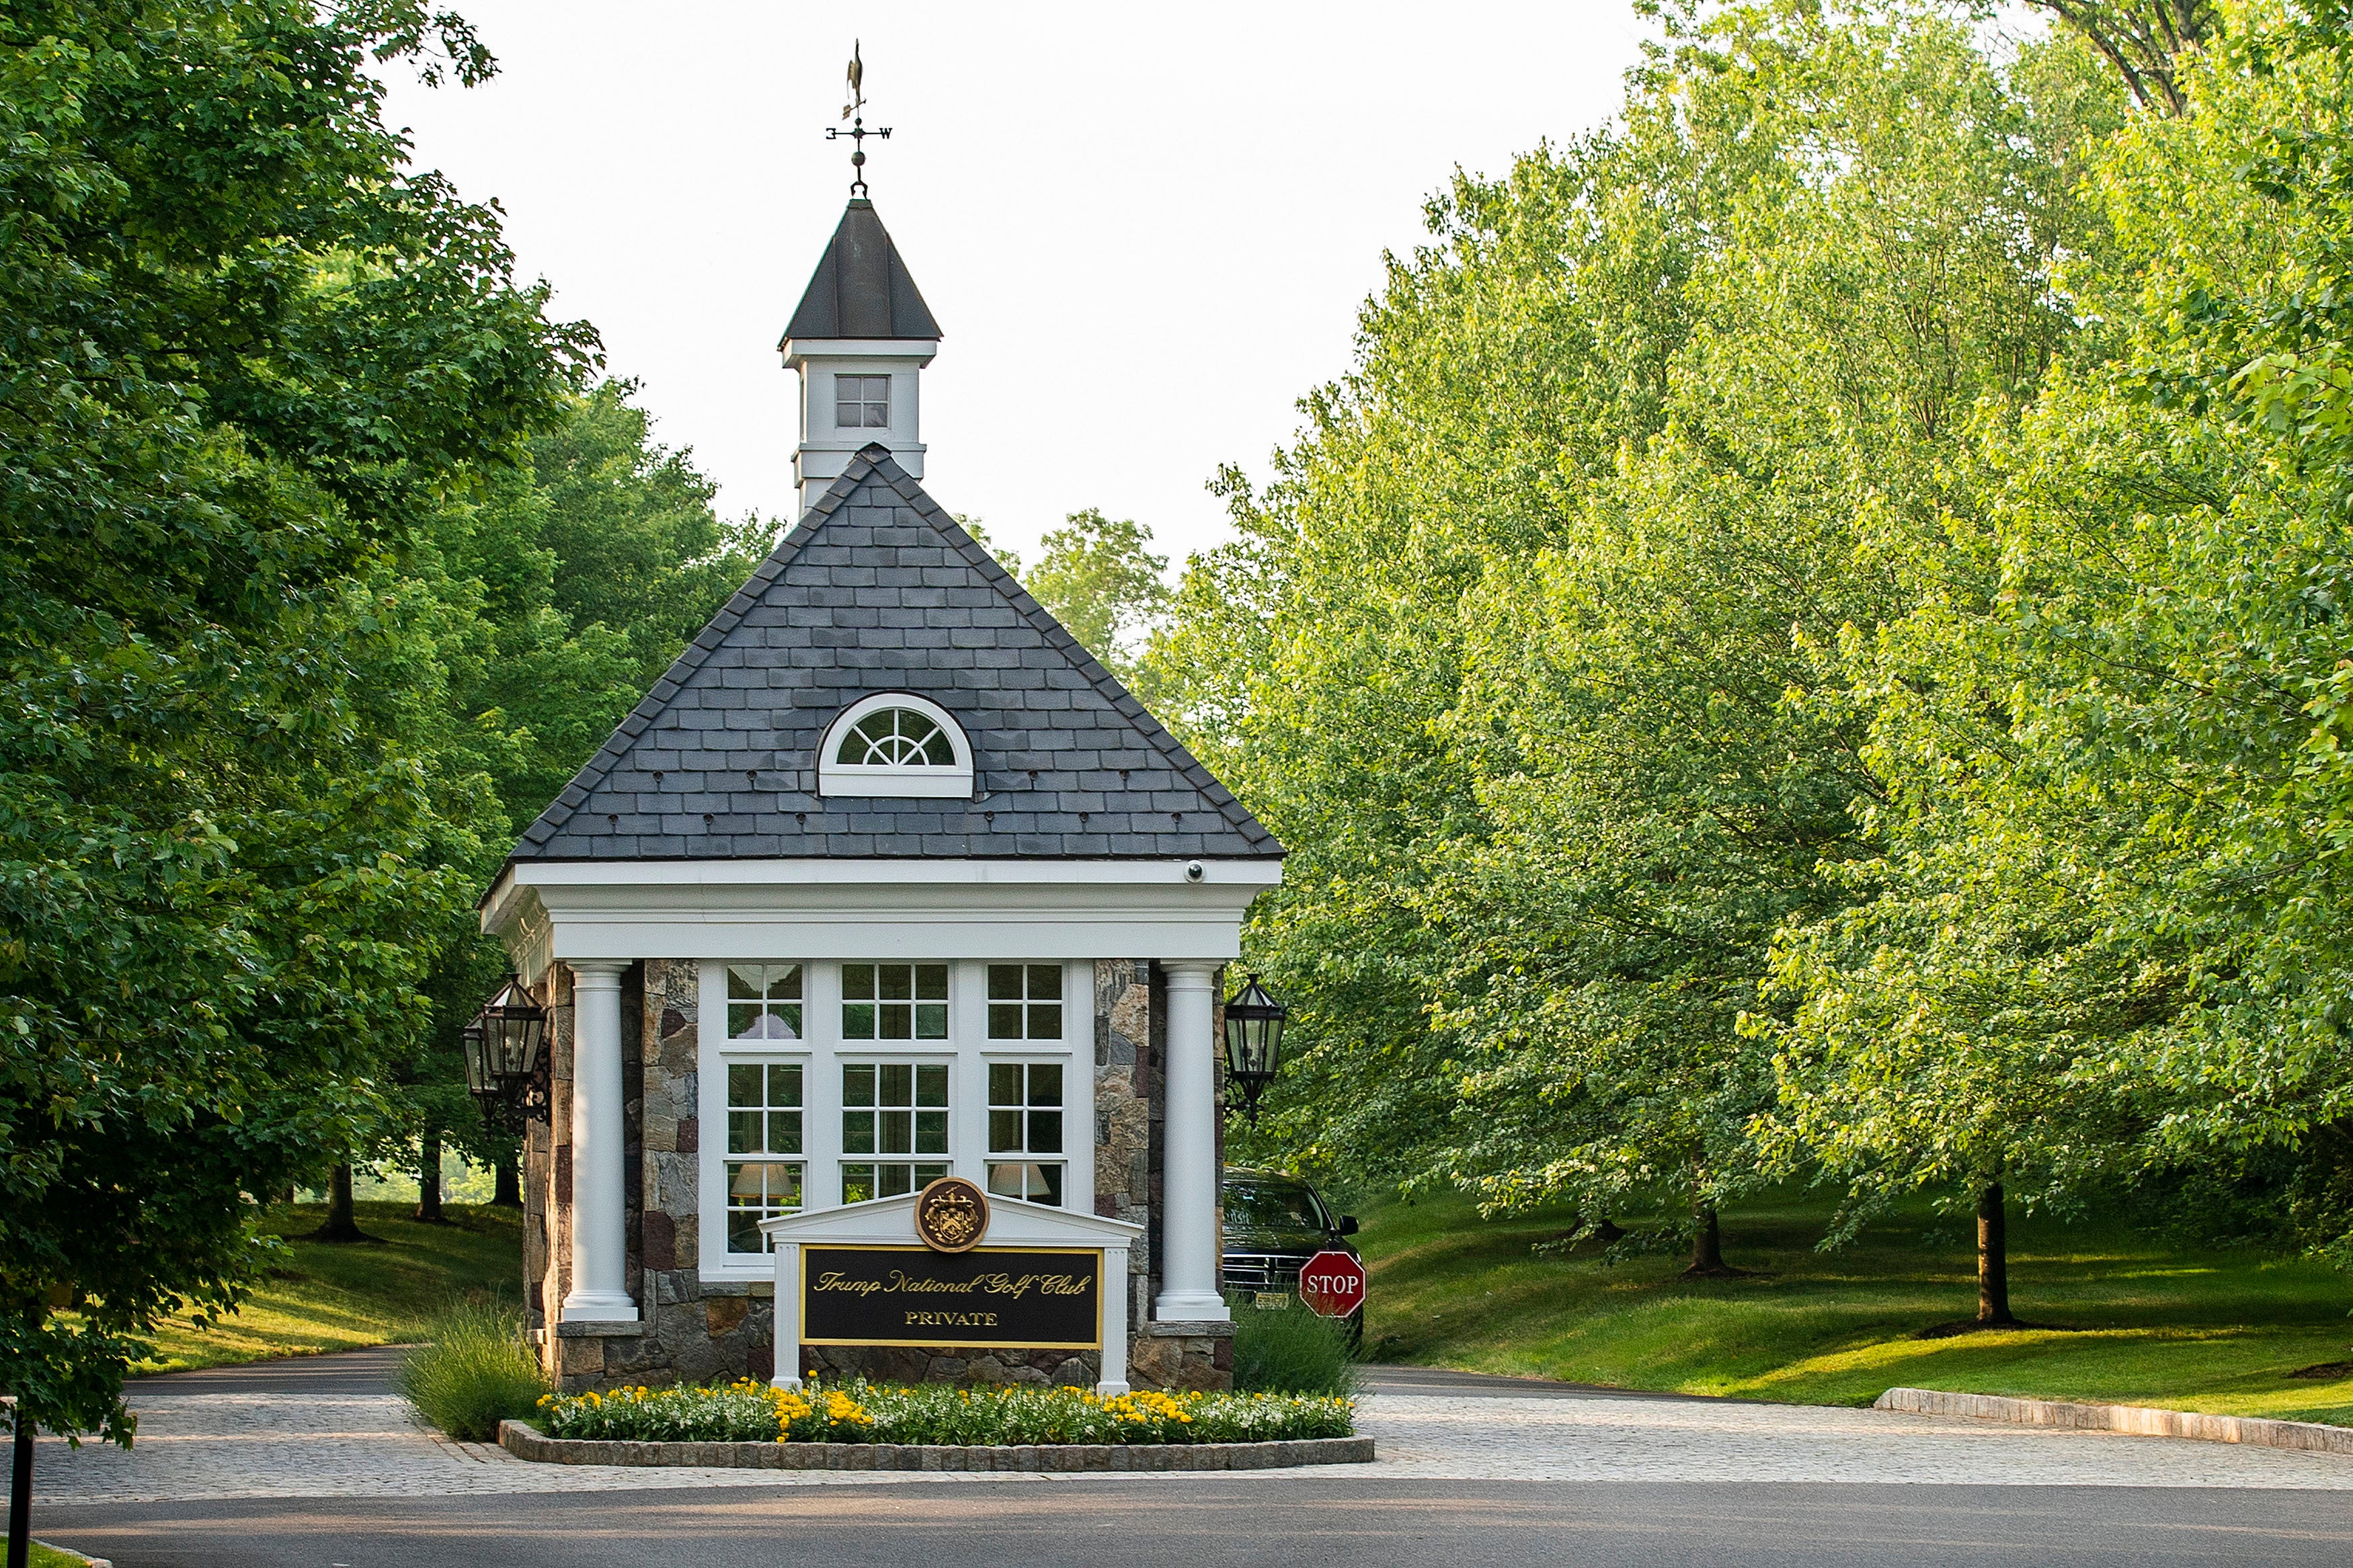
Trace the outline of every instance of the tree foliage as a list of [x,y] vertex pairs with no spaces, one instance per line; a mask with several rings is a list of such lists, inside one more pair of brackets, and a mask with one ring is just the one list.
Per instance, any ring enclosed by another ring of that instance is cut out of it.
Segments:
[[1873,727],[1868,752],[1889,787],[1873,896],[1838,917],[1786,932],[1778,977],[1797,1010],[1772,1029],[1788,1093],[1777,1131],[1875,1191],[1968,1169],[2058,1195],[2103,1180],[2170,1183],[2190,1169],[2231,1174],[2285,1153],[2309,1240],[2345,1248],[2353,1231],[2342,1165],[2348,1102],[2343,747],[2353,643],[2348,633],[2347,321],[2337,299],[2348,251],[2344,34],[2321,18],[2251,6],[2183,68],[2184,111],[2135,120],[2100,150],[2095,187],[2119,241],[2113,267],[2068,278],[2073,295],[2126,326],[2124,352],[2108,363],[2053,369],[2024,421],[1987,434],[1976,459],[1995,503],[1957,533],[1991,584],[1990,602],[1968,616],[1933,603],[1849,642],[1846,657]]
[[487,818],[478,782],[432,773],[409,739],[438,688],[433,620],[394,586],[402,551],[476,478],[511,465],[525,430],[552,420],[595,351],[592,334],[545,321],[543,290],[515,284],[493,215],[405,164],[405,146],[381,125],[370,56],[463,38],[413,6],[381,4],[338,15],[299,5],[29,0],[0,18],[0,970],[10,1021],[0,1054],[0,1379],[41,1426],[130,1436],[119,1381],[144,1326],[183,1302],[213,1312],[235,1304],[254,1258],[242,1225],[248,1201],[350,1140],[373,1109],[368,1072],[426,1025],[418,982],[470,899]]
[[1044,532],[1039,563],[1022,578],[1024,586],[1089,650],[1123,679],[1132,679],[1136,672],[1135,655],[1166,610],[1171,594],[1166,582],[1168,559],[1150,552],[1151,531],[1130,520],[1109,520],[1097,508],[1069,514],[1063,525]]
[[1295,1002],[1298,1053],[1272,1100],[1258,1152],[1398,1180],[1453,1182],[1497,1209],[1565,1199],[1589,1221],[1677,1193],[1706,1205],[1746,1181],[1814,1172],[1874,1202],[1924,1190],[1966,1213],[1996,1191],[2033,1205],[2201,1182],[2279,1184],[2308,1241],[2350,1234],[2342,857],[2353,658],[2343,630],[2353,374],[2343,363],[2345,16],[2333,3],[2060,6],[2066,26],[2014,37],[1932,3],[1658,7],[1665,31],[1610,127],[1433,200],[1430,244],[1392,262],[1349,375],[1304,401],[1305,427],[1262,488],[1226,475],[1240,541],[1192,563],[1149,659],[1161,708],[1294,850],[1284,885],[1253,917],[1252,954]]

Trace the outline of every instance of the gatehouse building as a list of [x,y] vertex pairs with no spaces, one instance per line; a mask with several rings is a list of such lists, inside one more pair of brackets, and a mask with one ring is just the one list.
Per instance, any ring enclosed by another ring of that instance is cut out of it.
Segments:
[[526,1304],[547,1371],[564,1391],[747,1374],[789,1384],[810,1373],[1170,1388],[1229,1386],[1229,1322],[1219,1286],[1219,996],[1247,906],[1280,878],[1283,849],[1268,831],[925,492],[919,382],[943,335],[874,207],[851,200],[779,344],[798,385],[798,522],[515,845],[481,910],[547,1016],[545,1111],[525,1136]]

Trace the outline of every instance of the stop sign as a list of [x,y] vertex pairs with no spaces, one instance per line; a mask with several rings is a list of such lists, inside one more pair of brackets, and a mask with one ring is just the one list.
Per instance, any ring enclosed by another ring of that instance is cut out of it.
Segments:
[[1302,1269],[1299,1279],[1300,1299],[1314,1311],[1324,1317],[1345,1317],[1358,1309],[1366,1300],[1366,1275],[1361,1261],[1355,1256],[1340,1249],[1325,1249],[1315,1254]]

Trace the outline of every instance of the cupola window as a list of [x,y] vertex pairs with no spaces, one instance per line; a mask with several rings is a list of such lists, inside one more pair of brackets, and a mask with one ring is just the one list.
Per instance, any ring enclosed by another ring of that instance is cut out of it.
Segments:
[[829,795],[906,796],[943,798],[970,796],[974,776],[970,745],[956,720],[936,704],[909,693],[888,693],[870,697],[844,710],[828,728],[819,748],[818,765],[820,793]]
[[890,375],[838,374],[834,375],[838,428],[887,429],[890,425]]

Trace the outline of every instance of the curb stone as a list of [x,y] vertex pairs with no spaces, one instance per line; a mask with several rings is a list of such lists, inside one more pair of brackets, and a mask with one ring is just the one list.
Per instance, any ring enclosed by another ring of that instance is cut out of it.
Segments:
[[1049,1472],[1259,1469],[1324,1464],[1367,1463],[1376,1458],[1372,1436],[1218,1444],[978,1446],[744,1442],[683,1443],[550,1438],[524,1421],[502,1421],[498,1442],[521,1460],[558,1464],[641,1467],[681,1466],[797,1470],[989,1471]]
[[1873,1405],[1873,1409],[1934,1415],[1958,1416],[2050,1427],[2183,1438],[2306,1451],[2353,1455],[2353,1427],[2267,1418],[2235,1416],[2127,1405],[2068,1403],[1901,1387],[1886,1390]]
[[61,1555],[78,1559],[89,1568],[113,1568],[111,1560],[90,1557],[69,1548],[60,1547],[51,1542],[41,1541],[37,1538],[32,1538],[32,1544],[44,1547]]

